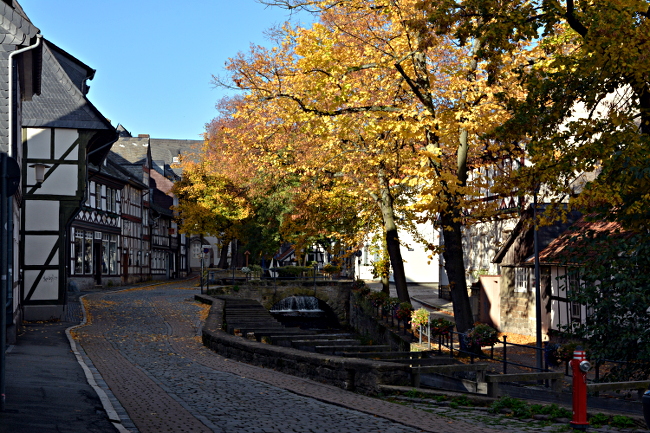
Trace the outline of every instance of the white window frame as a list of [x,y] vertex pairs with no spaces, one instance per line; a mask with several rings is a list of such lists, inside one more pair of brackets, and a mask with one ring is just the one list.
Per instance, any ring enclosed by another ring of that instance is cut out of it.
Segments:
[[528,268],[524,267],[514,267],[514,289],[515,293],[524,293],[528,292],[529,288],[529,272]]

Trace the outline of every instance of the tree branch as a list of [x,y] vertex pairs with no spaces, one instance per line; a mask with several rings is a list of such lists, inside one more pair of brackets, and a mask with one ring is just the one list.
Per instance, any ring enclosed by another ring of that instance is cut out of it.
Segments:
[[584,38],[587,34],[588,30],[578,19],[575,15],[574,0],[567,0],[567,10],[564,16],[565,16],[567,22],[571,27],[575,31],[579,34]]

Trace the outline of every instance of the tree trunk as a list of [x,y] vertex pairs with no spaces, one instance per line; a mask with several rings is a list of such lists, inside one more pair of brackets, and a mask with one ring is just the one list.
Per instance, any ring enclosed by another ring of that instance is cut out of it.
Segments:
[[470,304],[465,274],[464,258],[462,244],[462,239],[461,224],[458,218],[454,218],[453,214],[446,213],[441,216],[441,222],[443,229],[444,250],[443,248],[444,267],[449,281],[451,293],[455,321],[458,332],[465,333],[473,327],[473,317]]
[[385,232],[386,246],[393,271],[397,294],[400,302],[410,302],[410,298],[407,287],[403,261],[401,254],[400,245],[397,228],[395,221],[393,202],[393,198],[390,192],[388,180],[383,169],[379,169],[380,196],[378,202],[380,209],[381,209]]
[[383,275],[381,278],[382,289],[381,291],[386,294],[389,295],[390,293],[390,285],[388,275]]
[[218,265],[218,268],[223,269],[228,269],[228,265],[227,256],[228,252],[229,242],[221,241],[223,242],[221,248],[220,253],[220,257]]

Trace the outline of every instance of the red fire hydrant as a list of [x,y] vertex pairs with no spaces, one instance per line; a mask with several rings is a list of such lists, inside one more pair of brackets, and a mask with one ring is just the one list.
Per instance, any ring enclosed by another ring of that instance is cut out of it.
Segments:
[[591,368],[591,364],[587,361],[585,352],[579,345],[574,352],[574,356],[570,363],[573,375],[573,393],[572,397],[573,407],[573,418],[570,424],[575,429],[586,430],[589,424],[587,420],[587,383],[586,381],[587,373]]

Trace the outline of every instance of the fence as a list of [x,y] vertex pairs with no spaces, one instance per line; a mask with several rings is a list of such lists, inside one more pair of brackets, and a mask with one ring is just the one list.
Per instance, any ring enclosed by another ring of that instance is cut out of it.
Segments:
[[[539,368],[535,365],[523,363],[521,359],[529,359],[536,360],[538,350],[542,352],[543,357],[545,348],[539,348],[531,346],[507,342],[507,336],[503,335],[503,340],[498,343],[501,352],[501,356],[495,355],[495,345],[489,346],[489,356],[482,352],[480,354],[469,349],[468,339],[466,334],[457,332],[451,328],[435,335],[431,335],[430,319],[426,326],[419,326],[419,340],[422,344],[422,336],[427,337],[428,346],[431,350],[431,341],[437,338],[438,353],[442,355],[444,347],[448,350],[451,357],[463,354],[470,357],[470,362],[474,363],[475,358],[482,359],[486,359],[501,362],[503,366],[503,374],[508,374],[508,366],[515,366],[545,372],[549,372],[548,363],[544,356],[543,368]],[[516,347],[526,351],[532,352],[532,356],[512,356],[508,360],[508,347]]]

